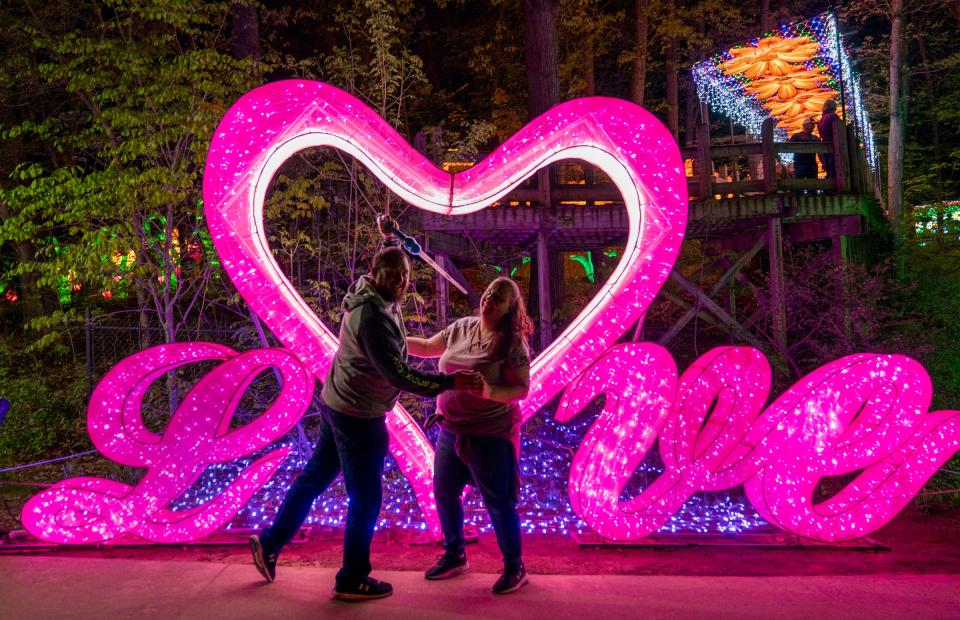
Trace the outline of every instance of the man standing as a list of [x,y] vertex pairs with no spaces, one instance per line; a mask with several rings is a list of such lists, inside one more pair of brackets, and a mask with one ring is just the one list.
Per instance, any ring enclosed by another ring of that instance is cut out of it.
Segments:
[[[816,155],[813,153],[796,153],[794,156],[794,176],[798,179],[813,179],[817,178],[817,168]],[[810,116],[804,119],[802,126],[802,131],[797,133],[790,137],[790,142],[819,142],[818,138],[813,134],[813,130],[816,124],[814,117]]]
[[[818,125],[821,143],[833,145],[838,133],[837,126],[841,120],[836,112],[837,108],[837,104],[835,100],[829,100],[824,104],[823,113]],[[834,153],[832,149],[831,152],[819,154],[820,160],[826,172],[826,178],[836,178],[836,165]]]
[[[389,583],[371,578],[370,547],[382,500],[382,472],[389,441],[385,413],[394,406],[401,390],[431,397],[450,389],[475,391],[483,388],[482,376],[474,371],[449,374],[419,372],[407,365],[406,333],[399,305],[409,283],[410,266],[407,257],[398,246],[382,248],[374,257],[370,274],[362,276],[350,287],[344,297],[339,346],[321,391],[321,430],[314,452],[304,469],[291,486],[272,525],[249,539],[255,566],[268,582],[274,581],[278,553],[292,538],[307,516],[316,498],[326,490],[338,473],[342,471],[349,501],[344,540],[343,564],[336,577],[332,598],[352,601],[386,597],[393,593]],[[394,223],[388,216],[380,216],[377,223],[387,246],[393,238],[386,233]]]

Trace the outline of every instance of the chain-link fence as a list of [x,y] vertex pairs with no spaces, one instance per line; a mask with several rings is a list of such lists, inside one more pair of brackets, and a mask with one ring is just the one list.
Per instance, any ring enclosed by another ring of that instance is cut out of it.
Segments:
[[[89,384],[91,389],[109,369],[125,358],[150,347],[167,343],[167,336],[163,328],[141,324],[139,313],[122,313],[96,317],[88,317],[84,325],[85,356]],[[273,346],[275,343],[264,343],[250,322],[246,325],[237,327],[225,327],[209,326],[182,328],[177,331],[175,341],[180,342],[210,342],[231,347],[239,351],[265,346]]]

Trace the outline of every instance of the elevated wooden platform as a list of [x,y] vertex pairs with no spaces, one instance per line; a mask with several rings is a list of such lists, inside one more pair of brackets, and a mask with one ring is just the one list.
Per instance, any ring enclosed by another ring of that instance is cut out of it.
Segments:
[[[570,205],[542,206],[496,206],[467,215],[454,217],[421,212],[408,216],[412,229],[422,230],[426,235],[432,249],[461,260],[475,259],[477,243],[526,248],[535,248],[538,232],[548,233],[550,250],[561,252],[581,251],[623,244],[629,227],[628,217],[618,194],[610,193],[604,199],[605,205],[593,206]],[[816,240],[819,230],[823,239],[830,238],[834,232],[828,220],[844,218],[844,235],[856,235],[861,233],[861,221],[869,207],[864,197],[852,194],[825,195],[781,193],[690,202],[686,238],[693,239],[720,234],[731,234],[766,224],[768,218],[777,217],[790,226],[805,223],[813,225],[791,227],[799,236],[797,242]],[[857,219],[856,225],[849,221],[850,217]]]
[[[873,175],[851,136],[841,127],[836,143],[775,142],[772,120],[764,125],[760,142],[711,146],[706,126],[698,128],[698,146],[682,149],[688,174],[689,209],[686,236],[687,240],[708,239],[730,250],[749,253],[732,265],[722,281],[731,282],[763,246],[767,251],[766,267],[771,270],[774,302],[779,303],[778,283],[782,282],[782,246],[784,238],[795,244],[830,240],[837,260],[842,260],[844,239],[866,233],[871,223],[882,220],[873,197]],[[500,257],[516,258],[518,251],[534,260],[537,282],[531,282],[532,313],[536,316],[541,344],[551,338],[551,299],[558,300],[556,271],[561,253],[594,251],[626,243],[629,225],[621,194],[605,175],[582,162],[556,164],[550,171],[542,171],[491,207],[469,215],[453,217],[421,212],[408,214],[406,225],[425,234],[427,249],[457,275],[457,263],[498,263]],[[835,167],[830,178],[792,179],[784,157],[801,153],[834,156]],[[707,308],[720,323],[746,339],[747,331],[709,299],[708,295],[676,273],[670,277],[694,298],[693,315]],[[448,292],[445,281],[438,280],[440,317],[444,320]],[[783,308],[779,308],[776,332],[783,338]]]

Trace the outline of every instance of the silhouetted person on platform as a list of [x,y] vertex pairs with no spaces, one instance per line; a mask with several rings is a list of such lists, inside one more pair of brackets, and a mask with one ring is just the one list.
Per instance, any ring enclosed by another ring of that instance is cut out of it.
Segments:
[[[813,179],[817,178],[818,167],[816,160],[816,154],[812,153],[796,153],[794,156],[794,177],[798,179]],[[819,139],[812,133],[816,123],[814,119],[811,115],[803,121],[802,130],[790,137],[790,142],[819,142]]]
[[[840,117],[836,114],[837,104],[833,99],[825,103],[823,109],[823,114],[819,122],[818,127],[821,143],[833,145],[839,133],[838,126],[840,122]],[[832,149],[829,153],[823,153],[819,154],[820,160],[826,172],[827,178],[836,178],[836,163],[834,153]]]

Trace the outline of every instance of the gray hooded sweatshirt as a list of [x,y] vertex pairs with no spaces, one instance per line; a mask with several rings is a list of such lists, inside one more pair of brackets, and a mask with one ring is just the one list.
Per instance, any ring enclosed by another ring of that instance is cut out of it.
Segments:
[[323,386],[321,394],[324,404],[341,413],[368,419],[382,417],[394,406],[401,390],[427,396],[434,396],[453,387],[453,375],[422,372],[407,365],[406,333],[399,304],[386,302],[379,294],[368,276],[362,276],[349,288],[342,305],[344,313],[341,322],[339,346]]

